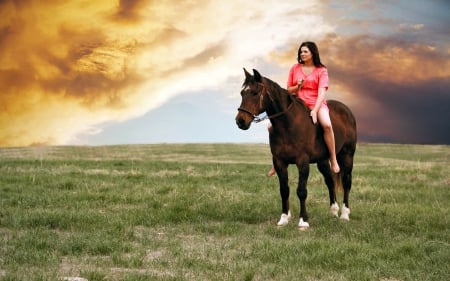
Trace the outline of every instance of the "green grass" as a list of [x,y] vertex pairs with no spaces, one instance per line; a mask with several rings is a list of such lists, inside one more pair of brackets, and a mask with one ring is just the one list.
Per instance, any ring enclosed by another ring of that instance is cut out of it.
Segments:
[[[66,277],[80,276],[89,280],[373,280],[391,281],[418,280],[450,280],[450,199],[449,146],[362,144],[358,146],[353,177],[354,181],[350,199],[351,213],[349,223],[329,216],[327,190],[316,168],[311,169],[308,187],[309,193],[307,204],[311,227],[306,232],[296,229],[297,218],[284,228],[275,227],[281,211],[277,177],[268,178],[264,175],[270,167],[270,153],[267,145],[221,144],[164,144],[85,147],[37,147],[0,149],[0,280],[62,280]],[[295,191],[297,179],[295,167],[290,166],[291,209],[296,218],[300,208]]]

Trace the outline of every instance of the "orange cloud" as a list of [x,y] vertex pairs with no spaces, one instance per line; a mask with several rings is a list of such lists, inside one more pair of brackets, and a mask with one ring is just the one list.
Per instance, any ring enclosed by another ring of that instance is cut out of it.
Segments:
[[[131,93],[134,84],[140,80],[139,75],[133,71],[133,61],[137,52],[136,46],[131,42],[109,35],[105,30],[98,28],[99,25],[114,26],[113,22],[108,21],[108,15],[93,4],[83,7],[78,3],[72,1],[61,6],[55,5],[51,2],[38,4],[22,2],[18,4],[14,1],[4,1],[0,8],[9,17],[2,17],[1,23],[0,90],[0,102],[1,106],[0,119],[1,130],[0,135],[0,146],[18,146],[38,143],[42,144],[65,143],[70,139],[75,131],[88,129],[93,122],[101,122],[107,120],[111,114],[119,115],[130,103],[129,97],[123,93]],[[118,7],[110,6],[111,12]]]

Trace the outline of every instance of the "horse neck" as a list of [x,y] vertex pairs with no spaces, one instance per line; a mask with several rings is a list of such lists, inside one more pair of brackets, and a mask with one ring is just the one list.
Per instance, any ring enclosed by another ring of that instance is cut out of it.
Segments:
[[267,99],[268,97],[267,103],[266,110],[269,116],[272,115],[278,114],[282,112],[286,112],[288,108],[291,104],[293,102],[289,97],[289,93],[278,85],[271,81],[268,81],[271,83],[266,83],[269,85],[267,93]]
[[291,119],[296,118],[304,119],[309,118],[309,108],[305,105],[303,101],[292,96],[287,90],[280,87],[279,85],[272,82],[268,92],[269,94],[269,103],[266,111],[269,116],[284,113],[284,114],[272,119],[272,123],[277,122],[288,123],[292,121]]

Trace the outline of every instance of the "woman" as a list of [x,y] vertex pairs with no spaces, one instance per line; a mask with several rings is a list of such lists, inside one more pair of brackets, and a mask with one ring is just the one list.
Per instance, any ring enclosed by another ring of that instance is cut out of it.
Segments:
[[[298,98],[302,99],[307,106],[311,109],[310,115],[314,124],[316,124],[318,120],[324,131],[324,139],[330,154],[330,160],[331,168],[334,173],[339,173],[340,169],[336,157],[335,144],[334,135],[330,118],[329,111],[325,97],[325,93],[328,88],[328,73],[326,67],[321,63],[318,49],[315,43],[310,41],[301,43],[298,52],[297,63],[290,68],[287,84],[287,89],[289,93],[297,95]],[[273,166],[267,175],[271,176],[275,174],[275,170]]]

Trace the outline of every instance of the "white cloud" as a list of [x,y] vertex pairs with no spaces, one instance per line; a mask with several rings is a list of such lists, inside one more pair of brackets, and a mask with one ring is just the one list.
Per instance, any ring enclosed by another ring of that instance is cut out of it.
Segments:
[[[173,23],[169,19],[165,19],[166,24],[176,29],[180,38],[176,38],[166,41],[155,49],[151,46],[142,54],[140,66],[145,70],[146,64],[164,71],[164,76],[158,76],[158,81],[151,79],[140,90],[139,100],[145,99],[140,112],[160,106],[170,98],[184,93],[223,85],[224,94],[229,92],[229,85],[222,84],[231,77],[242,73],[241,69],[245,66],[257,68],[260,61],[266,60],[269,54],[276,49],[291,44],[300,44],[301,40],[321,37],[321,35],[332,31],[333,27],[317,14],[310,11],[320,8],[318,2],[312,1],[301,3],[289,1],[258,1],[258,3],[245,1],[224,1],[219,4],[206,2],[210,4],[194,5],[183,11],[183,19],[178,15],[173,17]],[[220,46],[220,54],[214,53],[209,59],[196,62],[195,57],[207,51],[212,46]],[[153,74],[156,69],[149,69]],[[192,65],[186,64],[189,61]]]

